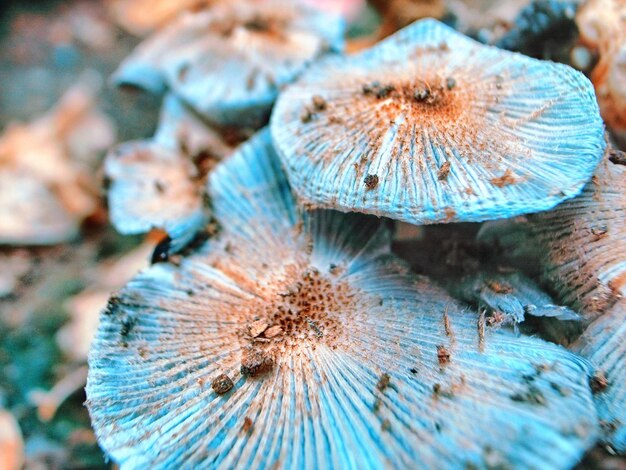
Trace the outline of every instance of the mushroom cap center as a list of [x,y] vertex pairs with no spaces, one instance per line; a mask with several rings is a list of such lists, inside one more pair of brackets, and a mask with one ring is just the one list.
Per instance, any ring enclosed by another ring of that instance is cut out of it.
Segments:
[[353,315],[361,311],[362,297],[357,289],[350,286],[347,282],[334,279],[332,275],[326,275],[313,268],[305,269],[300,277],[287,283],[285,288],[277,292],[269,302],[256,305],[250,313],[242,331],[242,339],[251,346],[275,349],[300,347],[312,344],[324,344],[334,347],[343,335],[345,325]]

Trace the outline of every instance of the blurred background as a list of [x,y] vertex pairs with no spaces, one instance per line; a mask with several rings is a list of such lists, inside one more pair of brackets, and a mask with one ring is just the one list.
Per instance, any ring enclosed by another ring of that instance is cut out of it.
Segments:
[[[164,1],[130,0],[105,2],[92,0],[36,1],[3,0],[0,4],[0,469],[88,469],[111,468],[99,449],[83,403],[88,347],[99,313],[109,295],[147,263],[160,234],[132,237],[118,236],[108,222],[101,166],[103,156],[114,143],[149,137],[155,130],[161,98],[131,90],[115,90],[108,82],[111,73],[149,31],[158,28],[176,14],[182,4],[195,9],[209,1]],[[483,42],[496,43],[506,38],[529,55],[563,61],[589,73],[597,59],[593,51],[580,47],[573,18],[549,32],[541,31],[520,44],[518,13],[532,2],[521,0],[503,2],[485,0],[447,1],[376,0],[369,5],[359,0],[307,0],[319,6],[341,11],[349,20],[350,50],[356,50],[420,17],[435,16],[459,27]],[[580,468],[626,468],[626,464],[600,448],[591,452]],[[8,219],[22,213],[20,221]]]

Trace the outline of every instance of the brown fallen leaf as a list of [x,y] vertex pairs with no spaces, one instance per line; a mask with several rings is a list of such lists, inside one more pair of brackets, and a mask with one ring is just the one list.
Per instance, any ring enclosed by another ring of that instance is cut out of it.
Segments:
[[17,470],[21,469],[24,463],[24,444],[22,435],[18,424],[14,417],[6,410],[0,408],[0,469],[7,470]]

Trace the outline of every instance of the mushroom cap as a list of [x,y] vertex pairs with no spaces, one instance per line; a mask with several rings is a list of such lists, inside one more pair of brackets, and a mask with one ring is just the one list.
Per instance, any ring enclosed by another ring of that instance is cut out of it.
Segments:
[[607,381],[606,389],[601,387],[595,395],[600,420],[607,425],[603,427],[606,434],[605,439],[618,453],[622,454],[626,453],[626,363],[626,321],[626,300],[622,299],[615,304],[609,311],[594,321],[586,330],[578,341],[570,348],[589,359],[595,365],[597,370]]
[[156,228],[164,229],[171,239],[171,251],[175,252],[182,248],[191,240],[207,220],[203,205],[202,186],[195,180],[196,169],[188,158],[173,150],[150,141],[126,142],[116,147],[107,155],[104,167],[106,176],[110,182],[108,193],[108,199],[111,221],[117,231],[123,234],[141,234]]
[[591,83],[580,73],[564,65],[540,61],[477,43],[434,20],[420,20],[363,53],[346,57],[331,57],[306,71],[300,79],[279,96],[271,121],[272,137],[298,199],[311,206],[380,215],[416,224],[456,221],[481,221],[546,210],[579,193],[598,163],[605,148],[604,131]]
[[598,167],[591,181],[579,196],[564,203],[549,211],[531,215],[522,219],[485,224],[478,237],[486,242],[498,242],[508,257],[525,262],[537,263],[541,268],[541,276],[556,292],[559,300],[591,318],[605,311],[620,298],[626,296],[626,166],[612,163],[607,157]]
[[407,467],[418,461],[426,467],[484,466],[489,462],[507,463],[514,467],[570,468],[594,441],[598,432],[595,411],[586,379],[589,364],[560,347],[537,339],[477,328],[478,315],[463,308],[425,278],[413,275],[389,250],[391,236],[386,223],[372,217],[328,211],[299,212],[266,131],[251,140],[212,173],[209,188],[221,232],[176,266],[167,262],[151,266],[114,296],[103,314],[90,357],[87,404],[100,445],[125,468],[220,467],[273,468],[354,468]]
[[321,12],[299,3],[285,0],[262,0],[250,1],[236,0],[218,4],[206,11],[184,14],[175,21],[143,42],[121,65],[114,77],[117,84],[130,84],[158,93],[168,88],[212,121],[224,125],[249,125],[260,127],[268,115],[281,87],[295,79],[309,63],[325,52],[342,49],[343,43],[343,22],[340,16]]
[[173,95],[169,93],[164,101],[157,131],[151,140],[128,142],[113,148],[106,157],[104,167],[106,176],[110,182],[108,197],[111,221],[119,232],[125,234],[145,233],[154,228],[164,229],[172,240],[171,251],[177,251],[190,241],[206,221],[203,199],[203,183],[205,175],[215,163],[234,151],[234,144],[225,141],[219,130],[212,128]]

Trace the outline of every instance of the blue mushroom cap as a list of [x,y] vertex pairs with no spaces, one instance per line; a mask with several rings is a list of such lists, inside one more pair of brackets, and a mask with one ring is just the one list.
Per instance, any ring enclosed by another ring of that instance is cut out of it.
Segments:
[[164,263],[149,267],[112,298],[102,317],[90,356],[87,403],[100,444],[124,468],[232,468],[407,468],[418,462],[426,468],[508,465],[514,468],[570,468],[598,436],[597,418],[587,380],[589,363],[560,347],[538,339],[492,330],[428,280],[410,273],[404,263],[389,252],[391,236],[386,223],[371,216],[324,211],[299,211],[266,130],[220,164],[210,177],[209,191],[221,232],[176,265]]
[[107,194],[112,225],[122,234],[139,234],[148,232],[152,229],[164,229],[170,238],[168,252],[176,252],[184,248],[207,223],[207,216],[203,201],[205,175],[217,161],[231,154],[235,145],[223,139],[220,130],[209,126],[178,99],[170,93],[164,101],[156,134],[150,140],[126,142],[113,148],[105,159],[104,170],[109,183]]
[[562,201],[578,194],[592,175],[605,149],[604,130],[592,84],[580,73],[564,65],[533,59],[522,55],[479,44],[435,20],[420,20],[365,52],[345,57],[329,57],[308,70],[280,96],[272,114],[271,127],[274,142],[297,197],[308,206],[374,214],[417,224],[458,221],[485,221],[550,209]]
[[481,240],[487,243],[497,243],[504,248],[505,256],[518,263],[531,263],[540,267],[540,274],[544,283],[549,284],[558,295],[558,300],[585,314],[589,318],[594,318],[608,310],[616,301],[626,295],[626,166],[612,163],[607,157],[598,167],[592,179],[579,196],[565,202],[552,210],[530,215],[520,220],[515,219],[488,223],[484,225],[478,235]]
[[235,0],[221,3],[199,13],[187,13],[143,42],[121,65],[113,78],[116,83],[138,86],[154,93],[161,93],[168,88],[213,122],[223,125],[260,126],[269,115],[270,110],[281,88],[296,78],[308,64],[324,53],[342,49],[344,25],[341,17],[322,12],[299,3],[285,0],[246,1]]
[[590,325],[571,349],[589,359],[596,366],[597,371],[592,380],[600,420],[604,423],[603,430],[605,434],[604,441],[612,446],[614,450],[621,454],[626,454],[626,320],[626,300],[622,299]]

